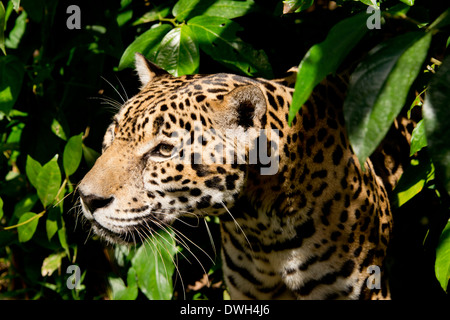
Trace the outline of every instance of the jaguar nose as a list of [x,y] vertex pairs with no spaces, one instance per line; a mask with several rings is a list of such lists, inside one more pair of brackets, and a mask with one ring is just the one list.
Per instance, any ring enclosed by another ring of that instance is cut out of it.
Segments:
[[107,206],[111,204],[114,199],[114,197],[113,196],[106,198],[95,195],[85,195],[80,193],[80,195],[82,202],[92,215],[93,214],[94,214],[96,210],[107,207]]

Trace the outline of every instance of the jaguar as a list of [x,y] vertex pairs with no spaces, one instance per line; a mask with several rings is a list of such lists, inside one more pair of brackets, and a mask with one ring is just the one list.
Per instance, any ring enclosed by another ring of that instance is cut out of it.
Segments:
[[386,184],[400,171],[399,166],[379,161],[385,166],[383,179],[369,158],[362,166],[351,149],[343,115],[346,80],[338,76],[326,78],[317,87],[289,125],[288,118],[296,76],[294,69],[286,77],[272,80],[246,77],[227,73],[200,75],[173,76],[138,53],[135,58],[136,69],[141,85],[139,93],[124,103],[114,117],[104,137],[101,155],[77,187],[84,216],[96,234],[113,243],[133,243],[167,228],[176,220],[186,217],[220,217],[221,255],[224,281],[232,299],[389,299],[390,293],[385,279],[383,264],[392,231],[392,216]]

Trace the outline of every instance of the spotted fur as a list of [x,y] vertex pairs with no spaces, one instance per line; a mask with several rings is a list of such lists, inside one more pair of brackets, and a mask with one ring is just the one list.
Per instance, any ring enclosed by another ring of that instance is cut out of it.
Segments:
[[[220,216],[224,278],[232,299],[361,299],[390,297],[384,281],[380,289],[371,289],[367,282],[372,274],[370,266],[378,266],[383,272],[383,263],[392,228],[392,218],[386,190],[382,181],[375,173],[372,163],[368,160],[363,171],[349,144],[342,112],[343,91],[339,79],[320,84],[289,127],[287,120],[293,89],[287,85],[296,75],[277,80],[253,79],[230,74],[196,75],[173,77],[138,54],[135,62],[143,85],[139,94],[127,101],[116,115],[105,136],[102,155],[82,181],[78,188],[85,217],[91,222],[95,231],[112,242],[133,242],[155,230],[163,228],[182,216]],[[262,175],[261,170],[265,165],[260,159],[252,164],[247,163],[249,154],[262,139],[272,142],[276,139],[272,152],[280,156],[276,174]],[[217,159],[220,150],[236,150],[244,147],[247,162],[223,163]],[[252,143],[242,146],[225,132],[234,132],[236,137],[248,137]],[[189,135],[188,141],[173,132],[181,130]],[[265,129],[277,135],[261,136],[260,129]],[[207,152],[195,153],[195,146],[201,146]],[[172,156],[182,154],[190,163]],[[214,161],[194,161],[207,156]],[[214,135],[198,134],[213,129]]]

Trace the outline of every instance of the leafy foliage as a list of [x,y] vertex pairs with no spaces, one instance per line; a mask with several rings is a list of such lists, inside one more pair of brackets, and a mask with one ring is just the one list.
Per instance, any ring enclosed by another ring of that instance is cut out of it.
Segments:
[[[68,29],[67,19],[77,19],[65,10],[76,1],[38,0],[5,0],[0,3],[0,243],[0,298],[39,299],[187,299],[226,298],[221,281],[220,259],[216,257],[219,247],[206,255],[197,248],[179,248],[170,233],[160,232],[143,245],[105,247],[77,218],[76,185],[98,158],[103,134],[112,114],[121,104],[114,97],[124,100],[137,92],[139,85],[132,70],[135,52],[140,52],[174,75],[225,72],[270,78],[280,75],[295,64],[300,67],[289,119],[293,118],[317,84],[327,76],[350,70],[352,74],[344,108],[351,144],[362,163],[375,150],[399,113],[420,114],[423,118],[414,129],[410,153],[411,166],[405,171],[394,193],[396,235],[388,268],[394,297],[422,291],[423,296],[443,297],[447,291],[450,274],[449,192],[450,188],[449,111],[450,61],[446,54],[449,37],[450,12],[445,5],[411,0],[392,1],[350,0],[327,1],[291,0],[268,2],[253,0],[184,0],[79,2],[82,29]],[[210,220],[208,232],[188,229],[189,238],[201,248],[219,244],[217,221]],[[81,271],[78,287],[68,286],[71,275],[69,266],[78,266]],[[202,282],[204,272],[210,276],[211,283]],[[207,258],[215,255],[215,265]]]

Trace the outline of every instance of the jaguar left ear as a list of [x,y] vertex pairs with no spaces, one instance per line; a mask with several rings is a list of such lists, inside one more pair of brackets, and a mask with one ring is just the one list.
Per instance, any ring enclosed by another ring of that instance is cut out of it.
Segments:
[[151,80],[157,77],[164,75],[169,75],[169,73],[152,62],[146,58],[146,57],[139,53],[135,53],[135,67],[139,77],[141,84],[141,88],[145,87]]

